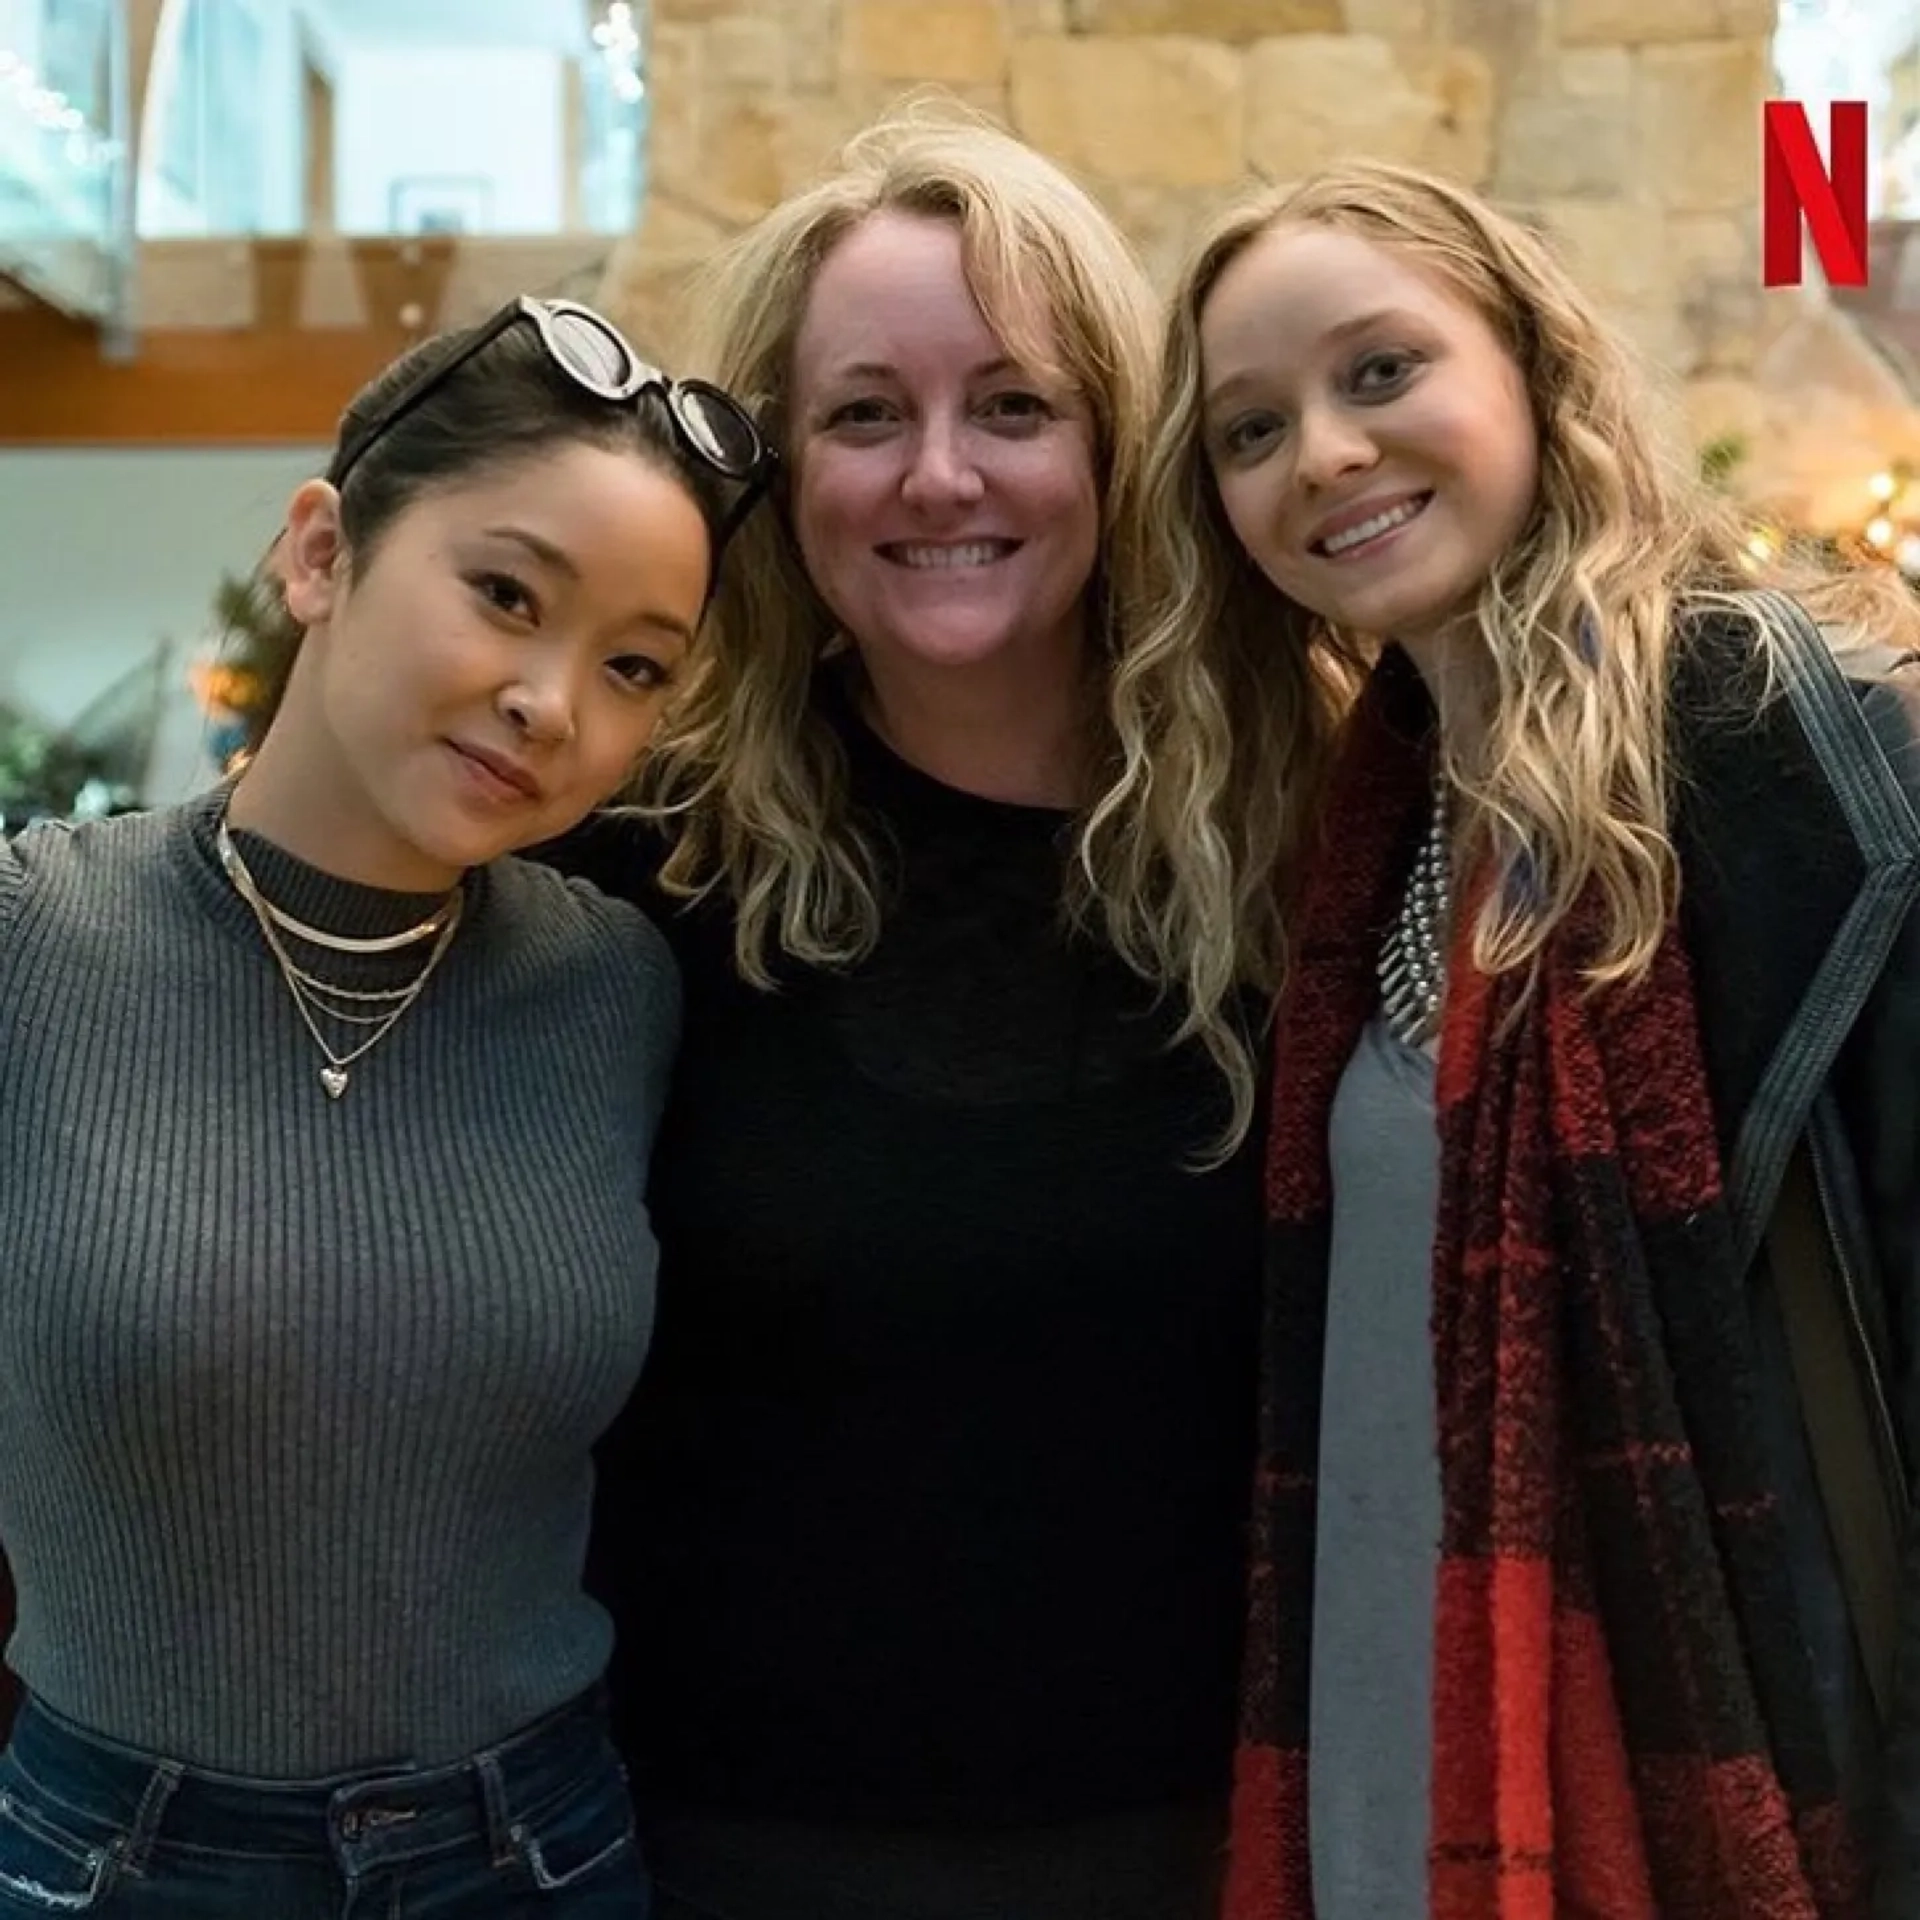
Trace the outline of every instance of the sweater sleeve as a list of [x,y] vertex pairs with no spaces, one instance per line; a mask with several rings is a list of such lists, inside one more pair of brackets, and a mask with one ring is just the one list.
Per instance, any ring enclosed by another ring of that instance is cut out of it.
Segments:
[[9,937],[19,916],[19,910],[27,889],[27,874],[14,840],[0,833],[0,967],[3,967]]
[[571,877],[585,879],[607,896],[631,902],[657,920],[662,900],[656,882],[658,870],[670,847],[665,832],[636,814],[612,810],[591,815],[563,838],[528,850],[523,856]]
[[685,960],[687,945],[705,918],[690,901],[664,891],[658,883],[658,873],[671,848],[669,832],[635,813],[610,810],[592,815],[565,837],[527,850],[520,856],[574,879],[583,880],[609,898],[636,906],[663,936],[676,957]]
[[617,899],[572,875],[579,899],[618,952],[637,1004],[644,1009],[644,1075],[649,1090],[650,1122],[656,1129],[665,1105],[671,1071],[678,1052],[683,1020],[682,974],[676,954],[654,921],[631,901]]

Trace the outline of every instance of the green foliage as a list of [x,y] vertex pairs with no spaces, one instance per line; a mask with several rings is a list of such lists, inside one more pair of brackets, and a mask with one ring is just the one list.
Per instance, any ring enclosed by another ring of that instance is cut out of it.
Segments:
[[1737,469],[1747,456],[1748,448],[1743,436],[1731,432],[1717,436],[1702,447],[1699,454],[1700,478],[1715,491],[1727,491]]
[[125,799],[111,783],[108,753],[90,749],[14,708],[0,705],[0,823],[10,830],[37,816],[69,816],[92,783],[101,783],[101,812],[123,803]]
[[219,721],[215,736],[217,758],[232,764],[256,746],[271,716],[270,690],[283,685],[299,640],[270,585],[258,575],[222,575],[215,588],[212,605],[216,629],[222,636],[217,658],[198,675],[202,702]]
[[239,576],[223,575],[216,589],[213,608],[219,631],[224,635],[220,656],[222,667],[245,679],[248,685],[234,690],[259,701],[268,686],[282,684],[297,646],[297,634],[290,628],[276,597],[257,576]]

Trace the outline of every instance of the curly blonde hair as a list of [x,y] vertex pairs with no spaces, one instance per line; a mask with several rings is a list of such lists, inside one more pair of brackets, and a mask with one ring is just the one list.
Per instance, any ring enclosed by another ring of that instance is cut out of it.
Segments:
[[[865,220],[887,211],[952,222],[959,229],[968,281],[988,321],[1016,360],[1069,382],[1089,408],[1101,497],[1100,549],[1087,593],[1086,635],[1099,674],[1122,650],[1121,611],[1113,589],[1113,529],[1138,520],[1158,339],[1158,303],[1130,246],[1091,198],[1052,163],[985,120],[950,104],[917,102],[856,135],[825,179],[780,205],[721,251],[689,299],[696,326],[689,361],[756,410],[776,447],[788,452],[793,352],[811,283],[830,252]],[[850,815],[844,751],[814,696],[822,658],[846,644],[807,573],[785,513],[764,510],[750,517],[727,558],[693,671],[651,748],[637,798],[679,829],[661,877],[677,893],[725,892],[735,909],[735,963],[750,982],[769,986],[776,953],[810,965],[842,965],[872,950],[882,917],[876,851]],[[1108,738],[1093,743],[1102,777],[1116,757]],[[1107,730],[1104,700],[1087,702],[1095,732]]]
[[[1823,571],[1797,561],[1756,562],[1736,511],[1658,447],[1647,387],[1627,351],[1538,234],[1462,187],[1412,168],[1354,160],[1227,211],[1200,242],[1171,299],[1159,420],[1132,555],[1142,615],[1112,690],[1123,769],[1092,823],[1130,871],[1108,901],[1117,936],[1138,966],[1183,970],[1196,1024],[1221,1021],[1236,977],[1277,989],[1284,971],[1287,887],[1315,830],[1324,780],[1344,714],[1384,637],[1340,630],[1280,594],[1253,565],[1228,525],[1203,446],[1201,317],[1223,273],[1256,239],[1285,224],[1345,231],[1414,262],[1484,319],[1521,369],[1539,436],[1539,487],[1530,520],[1481,587],[1475,612],[1484,652],[1474,724],[1449,745],[1448,773],[1462,795],[1461,848],[1492,853],[1496,876],[1475,931],[1475,961],[1489,971],[1529,965],[1583,890],[1598,887],[1606,933],[1589,971],[1595,983],[1640,977],[1676,904],[1667,695],[1672,653],[1690,629],[1682,615],[1763,584],[1786,587],[1819,620],[1895,636],[1920,626],[1911,598],[1883,571]],[[1739,609],[1761,627],[1763,660],[1777,641],[1765,614]],[[1205,936],[1234,928],[1232,952]]]

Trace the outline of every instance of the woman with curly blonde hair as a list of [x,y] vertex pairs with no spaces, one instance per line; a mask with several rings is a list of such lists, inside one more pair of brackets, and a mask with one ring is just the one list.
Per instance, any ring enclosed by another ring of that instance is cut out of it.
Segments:
[[1074,853],[1084,818],[1118,766],[1106,685],[1129,640],[1115,529],[1135,522],[1152,408],[1158,313],[1140,268],[1108,219],[1054,165],[982,122],[913,112],[857,138],[836,169],[725,248],[691,306],[706,338],[691,357],[750,396],[785,466],[774,513],[741,529],[685,692],[655,740],[644,819],[614,817],[559,858],[654,908],[683,964],[685,1035],[651,1190],[663,1272],[658,1347],[604,1473],[597,1534],[602,1588],[623,1628],[615,1688],[665,1915],[757,1920],[1204,1920],[1216,1907],[1242,1630],[1261,1235],[1250,1060],[1224,993],[1189,1033],[1179,973],[1144,978],[1111,946]]
[[[1269,1261],[1251,1615],[1227,1909],[1237,1920],[1576,1914],[1622,1920],[1747,1920],[1920,1912],[1920,1561],[1906,1519],[1920,1428],[1920,757],[1913,730],[1915,609],[1883,574],[1756,571],[1736,522],[1657,449],[1629,359],[1537,234],[1434,176],[1352,162],[1234,210],[1203,243],[1172,301],[1164,419],[1142,505],[1164,576],[1115,688],[1123,755],[1115,814],[1170,786],[1253,836],[1294,865],[1260,959],[1281,971],[1266,1179]],[[1196,715],[1252,715],[1230,759],[1195,753]]]

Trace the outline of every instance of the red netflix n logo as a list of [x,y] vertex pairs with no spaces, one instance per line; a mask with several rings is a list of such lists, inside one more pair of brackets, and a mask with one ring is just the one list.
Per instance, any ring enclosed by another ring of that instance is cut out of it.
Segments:
[[1830,286],[1859,287],[1867,285],[1867,103],[1843,100],[1831,104],[1829,120],[1830,175],[1825,169],[1804,107],[1798,101],[1776,100],[1763,102],[1763,284],[1768,287],[1802,284],[1802,222]]

